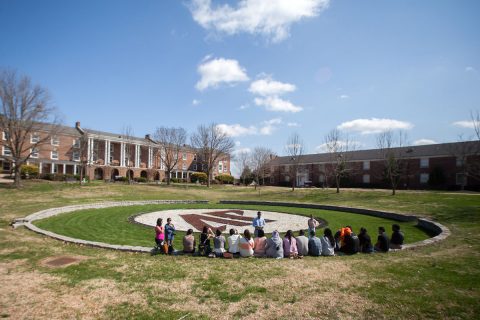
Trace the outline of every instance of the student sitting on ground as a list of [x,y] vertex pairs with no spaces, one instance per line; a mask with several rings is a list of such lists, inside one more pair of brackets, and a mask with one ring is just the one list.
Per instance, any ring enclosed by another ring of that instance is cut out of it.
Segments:
[[320,239],[322,244],[322,256],[334,256],[336,242],[333,236],[331,229],[325,227],[324,232],[324,236]]
[[227,238],[228,246],[228,252],[232,254],[239,254],[239,242],[241,237],[238,233],[238,231],[234,229],[230,229],[229,234],[231,235]]
[[254,242],[252,238],[250,232],[247,228],[244,232],[244,237],[240,239],[239,244],[239,246],[240,256],[245,257],[249,257],[253,256],[254,250],[253,252]]
[[342,245],[340,249],[340,253],[341,252],[348,255],[357,253],[356,248],[356,246],[354,238],[353,238],[351,229],[347,227],[346,227],[342,229],[342,239],[343,237]]
[[345,226],[350,229],[351,233],[350,235],[353,240],[354,244],[354,249],[355,253],[358,253],[360,249],[360,242],[358,237],[356,233],[354,233],[353,228],[350,226]]
[[293,238],[293,234],[292,230],[288,230],[284,238],[283,243],[284,254],[285,258],[297,258],[298,256],[298,250],[296,240],[294,236]]
[[390,245],[388,237],[386,234],[385,229],[384,227],[379,227],[378,230],[379,236],[378,234],[377,242],[374,248],[376,252],[388,252],[389,250]]
[[226,239],[225,238],[222,234],[221,230],[219,229],[216,230],[216,235],[213,240],[214,244],[214,248],[213,252],[214,252],[216,257],[223,257],[224,252],[226,251],[225,248]]
[[315,235],[315,231],[310,231],[310,237],[308,241],[308,254],[311,256],[320,256],[322,252],[322,247],[321,240]]
[[373,247],[370,236],[369,235],[366,229],[362,227],[358,236],[360,246],[359,251],[363,253],[372,253],[373,251]]
[[193,234],[193,230],[189,228],[186,234],[183,238],[183,253],[194,253],[196,244],[195,238]]
[[334,236],[334,248],[335,252],[339,252],[341,247],[342,235],[341,233],[342,229],[341,229],[337,231]]
[[279,259],[284,257],[283,244],[282,240],[278,231],[276,229],[272,234],[271,238],[267,239],[266,248],[266,255],[267,257]]
[[204,226],[203,230],[200,236],[199,251],[200,255],[208,256],[211,252],[211,248],[210,239],[214,237],[216,235],[214,235],[212,230],[206,226]]
[[257,231],[258,236],[254,239],[254,256],[257,257],[265,257],[266,253],[266,246],[267,238],[265,237],[264,230],[262,229]]
[[298,255],[301,256],[307,256],[308,254],[308,239],[304,234],[304,230],[300,230],[299,232],[299,236],[296,237],[296,241],[298,250]]
[[393,232],[390,241],[390,248],[393,249],[401,249],[404,242],[404,236],[402,232],[400,230],[400,226],[397,224],[393,224],[392,226],[392,230]]

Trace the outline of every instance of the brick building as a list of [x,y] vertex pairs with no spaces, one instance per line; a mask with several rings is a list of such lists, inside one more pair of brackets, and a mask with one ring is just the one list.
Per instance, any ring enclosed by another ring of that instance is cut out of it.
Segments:
[[[100,180],[114,180],[128,175],[132,178],[142,177],[151,180],[162,181],[165,177],[165,166],[160,159],[159,146],[147,135],[143,138],[123,136],[123,135],[81,128],[78,121],[75,127],[62,126],[58,135],[51,138],[49,142],[41,145],[37,150],[33,150],[28,163],[38,166],[41,175],[50,174],[79,175],[81,168],[85,167],[85,175],[91,179]],[[190,175],[194,172],[199,172],[203,171],[202,159],[198,156],[194,148],[184,145],[179,155],[178,162],[171,174],[171,178],[182,179],[190,182]],[[7,172],[12,170],[11,152],[5,142],[9,139],[7,132],[1,130],[0,143],[0,171]],[[218,161],[212,174],[212,178],[220,174],[230,174],[230,156],[227,155]],[[34,143],[43,136],[50,127],[44,124],[30,136],[30,143]],[[83,156],[87,165],[81,166],[81,162]]]
[[[480,141],[461,142],[404,147],[391,149],[398,157],[402,168],[398,185],[398,189],[424,189],[428,188],[449,189],[459,189],[463,188],[475,190],[480,190]],[[332,154],[324,153],[322,154],[310,154],[301,156],[297,171],[296,178],[291,172],[292,160],[288,157],[277,157],[271,160],[269,167],[269,184],[274,185],[290,186],[292,177],[296,180],[296,186],[334,186],[335,182],[332,176]],[[342,187],[363,187],[390,188],[389,184],[385,178],[385,163],[382,151],[378,149],[345,152],[342,156],[347,160],[348,176],[342,179]]]

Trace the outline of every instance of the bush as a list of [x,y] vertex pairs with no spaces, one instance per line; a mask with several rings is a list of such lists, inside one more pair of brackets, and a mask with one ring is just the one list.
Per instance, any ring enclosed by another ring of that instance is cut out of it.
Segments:
[[226,174],[221,174],[215,177],[215,179],[219,182],[223,184],[233,184],[234,180],[234,177],[230,175]]
[[22,165],[21,168],[21,174],[22,178],[37,178],[39,174],[39,167],[38,167],[34,165]]
[[134,178],[134,181],[141,183],[146,183],[147,181],[147,179],[143,177],[136,177],[138,178]]
[[170,178],[170,182],[173,183],[178,183],[180,179],[174,178]]
[[121,177],[117,177],[116,180],[116,181],[123,182],[127,182],[128,180],[128,178],[124,176],[119,176]]
[[203,172],[195,172],[191,174],[190,178],[192,183],[196,183],[197,181],[201,183],[205,183],[207,180],[207,174]]

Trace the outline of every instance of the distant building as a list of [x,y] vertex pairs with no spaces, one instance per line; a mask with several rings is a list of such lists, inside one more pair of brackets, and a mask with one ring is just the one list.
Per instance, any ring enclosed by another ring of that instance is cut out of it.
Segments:
[[[399,158],[402,167],[398,185],[398,189],[463,189],[480,190],[480,141],[461,142],[404,147],[391,149]],[[291,186],[291,178],[297,179],[294,184],[298,187],[312,186],[323,187],[335,185],[332,175],[332,169],[333,157],[338,156],[327,153],[311,154],[301,156],[296,176],[291,173],[290,167],[292,163],[291,158],[286,156],[273,158],[269,164],[269,185],[284,186]],[[382,150],[374,149],[370,150],[349,151],[342,155],[347,160],[348,174],[342,181],[342,187],[390,188],[389,182],[385,179],[385,165]]]
[[[91,179],[100,180],[114,180],[118,177],[125,177],[129,174],[131,178],[143,177],[149,180],[163,180],[165,176],[165,166],[160,159],[158,146],[147,134],[144,138],[132,137],[126,137],[121,134],[117,134],[81,128],[79,121],[75,127],[62,126],[59,136],[52,137],[50,143],[41,145],[38,150],[33,151],[28,163],[38,166],[41,175],[49,174],[78,175],[82,167],[81,160],[84,156],[85,168],[85,175]],[[181,179],[185,181],[190,181],[190,175],[194,172],[203,172],[203,161],[194,148],[185,144],[179,155],[179,159],[175,169],[171,173],[171,178]],[[8,134],[0,128],[0,171],[7,172],[12,170],[11,152],[6,145]],[[230,167],[230,156],[226,155],[217,162],[212,174],[212,178],[220,174],[231,174]],[[30,136],[31,143],[43,136],[48,128],[47,124]]]

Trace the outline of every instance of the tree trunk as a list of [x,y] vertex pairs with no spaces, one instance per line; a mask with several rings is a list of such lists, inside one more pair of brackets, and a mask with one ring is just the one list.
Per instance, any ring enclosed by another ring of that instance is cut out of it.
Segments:
[[210,179],[211,178],[210,175],[210,171],[208,171],[207,174],[207,188],[210,188],[211,183],[209,182],[211,182]]
[[170,184],[171,171],[169,169],[167,172],[166,179],[167,185],[171,185]]
[[336,193],[340,193],[340,181],[339,177],[336,177]]
[[17,188],[21,187],[21,176],[20,172],[21,166],[20,164],[15,163],[14,172],[14,186]]

